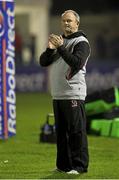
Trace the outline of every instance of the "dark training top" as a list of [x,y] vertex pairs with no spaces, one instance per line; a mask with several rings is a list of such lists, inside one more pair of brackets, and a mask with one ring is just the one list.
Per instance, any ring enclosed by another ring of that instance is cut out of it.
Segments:
[[90,46],[86,36],[82,31],[78,31],[66,37],[63,34],[64,41],[63,45],[57,48],[56,50],[47,48],[45,52],[41,54],[40,59],[40,65],[43,66],[47,66],[51,65],[51,93],[53,97],[53,99],[78,99],[85,100],[86,94],[86,85],[85,78],[86,68],[86,64],[90,55]]

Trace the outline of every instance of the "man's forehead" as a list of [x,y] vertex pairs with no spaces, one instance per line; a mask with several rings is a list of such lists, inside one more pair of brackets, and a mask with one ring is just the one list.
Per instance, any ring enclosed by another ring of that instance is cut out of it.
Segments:
[[74,18],[72,19],[76,18],[74,14],[72,12],[68,12],[64,14],[63,13],[62,19],[72,18],[70,19]]

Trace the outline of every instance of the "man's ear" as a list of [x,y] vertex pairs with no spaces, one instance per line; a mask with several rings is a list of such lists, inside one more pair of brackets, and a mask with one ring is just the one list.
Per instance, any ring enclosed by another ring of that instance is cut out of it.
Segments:
[[80,23],[77,21],[77,22],[78,27]]

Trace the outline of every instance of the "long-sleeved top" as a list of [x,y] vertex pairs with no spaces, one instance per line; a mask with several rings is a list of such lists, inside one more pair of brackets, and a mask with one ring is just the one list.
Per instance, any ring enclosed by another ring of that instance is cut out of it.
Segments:
[[86,84],[85,80],[86,66],[88,59],[90,55],[90,46],[86,36],[82,31],[78,31],[66,37],[63,34],[64,41],[63,45],[57,48],[56,50],[47,48],[45,52],[42,53],[40,57],[40,61],[39,61],[41,66],[47,66],[51,65],[51,72],[50,76],[51,86],[51,92],[53,99],[78,99],[85,100],[86,94]]

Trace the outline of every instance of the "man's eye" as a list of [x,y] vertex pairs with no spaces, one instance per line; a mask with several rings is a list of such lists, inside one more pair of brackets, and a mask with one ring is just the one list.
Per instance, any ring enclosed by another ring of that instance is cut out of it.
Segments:
[[62,21],[65,23],[68,22],[69,23],[73,21],[71,20],[66,20]]
[[67,20],[67,22],[71,22],[71,20]]

